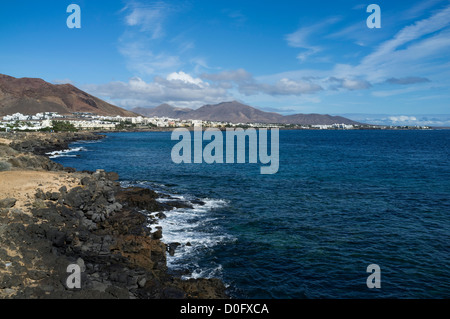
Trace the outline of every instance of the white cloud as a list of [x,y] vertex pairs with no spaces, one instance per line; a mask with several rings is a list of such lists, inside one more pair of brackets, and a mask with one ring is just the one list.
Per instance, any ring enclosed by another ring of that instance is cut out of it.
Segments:
[[413,116],[392,116],[388,118],[388,119],[393,122],[406,122],[417,121],[417,118]]
[[158,105],[162,103],[167,103],[181,107],[198,107],[210,103],[218,103],[231,98],[225,89],[218,87],[212,87],[207,83],[181,71],[176,73],[171,74],[165,78],[159,77],[155,77],[153,82],[147,82],[138,77],[133,77],[127,82],[118,81],[100,85],[88,85],[83,88],[90,93],[100,97],[108,99],[117,105],[128,109],[139,106],[145,107]]
[[167,78],[168,81],[181,81],[185,83],[189,83],[194,84],[200,87],[203,87],[209,85],[198,78],[194,79],[193,77],[188,74],[187,74],[182,71],[179,72],[175,72],[168,75]]
[[[160,1],[157,5],[143,6],[133,2],[126,9],[125,23],[129,28],[120,39],[120,51],[126,58],[128,68],[141,77],[134,78],[127,82],[115,82],[96,87],[96,91],[102,91],[121,106],[135,104],[148,106],[166,102],[175,102],[179,105],[193,105],[219,102],[231,98],[231,94],[249,97],[263,95],[269,98],[281,96],[296,97],[328,90],[332,94],[338,94],[341,90],[352,91],[369,89],[379,84],[392,84],[411,85],[433,79],[433,83],[437,83],[436,71],[445,74],[445,65],[436,63],[436,57],[443,57],[450,49],[450,6],[435,12],[430,16],[403,28],[390,39],[383,42],[369,54],[354,64],[337,64],[331,69],[293,71],[256,78],[249,72],[244,69],[222,71],[217,73],[200,73],[205,71],[209,72],[213,69],[207,65],[206,58],[186,59],[191,64],[195,65],[195,75],[173,70],[186,69],[179,51],[157,52],[154,43],[159,43],[164,35],[164,24],[170,9]],[[351,37],[357,27],[353,25],[341,31],[327,36],[325,33],[341,19],[334,17],[306,27],[302,27],[284,37],[289,47],[298,48],[297,59],[303,62],[313,57],[317,60],[317,55],[325,50],[315,39],[319,37]],[[372,96],[385,97],[415,91],[410,87],[400,87],[402,89],[371,92]],[[141,79],[148,75],[154,76],[158,74],[170,74],[166,77],[155,76],[153,82],[146,82]],[[185,41],[182,37],[175,42],[185,43],[181,46],[189,50],[193,44]]]

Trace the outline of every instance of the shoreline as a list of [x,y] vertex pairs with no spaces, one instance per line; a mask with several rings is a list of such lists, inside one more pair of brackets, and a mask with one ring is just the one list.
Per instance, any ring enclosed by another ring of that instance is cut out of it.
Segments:
[[[428,129],[418,128],[368,128],[346,129],[323,129],[315,128],[307,129],[295,127],[294,128],[282,127],[277,128],[281,131],[425,131],[446,130],[450,130],[450,127],[432,127]],[[101,130],[85,131],[87,132],[99,134],[120,133],[128,133],[151,132],[172,132],[176,129],[186,129],[190,131],[194,131],[194,127],[169,127],[165,128],[145,128],[121,130]],[[232,127],[228,129],[237,129],[241,128],[245,130],[249,128],[260,129],[259,127]],[[224,127],[214,128],[223,131],[228,130]],[[206,131],[210,127],[203,127],[201,131]],[[273,129],[277,127],[268,127],[267,130]]]
[[[170,299],[229,299],[224,283],[218,279],[194,279],[184,280],[169,273],[167,266],[167,253],[174,253],[172,245],[161,242],[163,229],[153,222],[159,217],[150,214],[174,208],[156,201],[159,195],[151,190],[137,187],[122,188],[117,181],[119,177],[116,173],[99,170],[95,172],[80,172],[52,161],[43,154],[69,148],[69,144],[76,141],[104,139],[99,132],[82,132],[78,133],[18,133],[0,134],[0,181],[2,198],[0,198],[0,298],[42,298],[63,299],[67,298]],[[78,264],[83,271],[81,275],[82,289],[68,289],[65,283],[68,276],[67,267],[71,264]],[[142,214],[145,209],[149,214]]]

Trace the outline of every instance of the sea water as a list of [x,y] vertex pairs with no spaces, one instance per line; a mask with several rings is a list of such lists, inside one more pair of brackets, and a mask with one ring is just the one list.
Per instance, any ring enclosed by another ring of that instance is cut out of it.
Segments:
[[[105,139],[90,143],[79,142],[71,145],[72,152],[58,153],[54,160],[79,170],[94,170],[100,168],[118,173],[123,186],[139,185],[193,203],[192,207],[165,212],[167,218],[160,221],[163,231],[163,241],[168,244],[176,242],[181,244],[168,260],[170,270],[186,278],[220,278],[227,284],[229,292],[234,298],[450,298],[450,130],[418,130],[404,131],[386,130],[322,131],[279,131],[279,172],[273,175],[260,175],[260,164],[175,164],[171,159],[171,151],[176,142],[171,140],[171,132],[110,133]],[[381,271],[381,289],[369,289],[366,284],[368,265],[377,264]]]

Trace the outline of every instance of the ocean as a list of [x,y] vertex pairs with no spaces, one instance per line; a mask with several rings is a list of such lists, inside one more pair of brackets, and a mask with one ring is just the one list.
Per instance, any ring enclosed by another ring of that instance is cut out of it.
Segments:
[[[163,240],[166,244],[177,242],[181,244],[173,256],[168,256],[169,270],[186,278],[220,278],[225,282],[232,297],[242,299],[361,298],[450,298],[450,130],[413,130],[409,131],[383,130],[328,131],[288,130],[279,133],[279,172],[272,175],[261,175],[259,164],[174,164],[171,158],[171,150],[178,141],[171,141],[171,132],[110,133],[101,141],[72,143],[71,150],[52,154],[53,160],[79,170],[103,169],[118,172],[122,186],[137,185],[193,202],[193,208],[176,209],[165,213],[167,218],[160,221],[163,231]],[[373,264],[379,265],[381,288],[369,289],[366,282],[371,273],[366,268]]]

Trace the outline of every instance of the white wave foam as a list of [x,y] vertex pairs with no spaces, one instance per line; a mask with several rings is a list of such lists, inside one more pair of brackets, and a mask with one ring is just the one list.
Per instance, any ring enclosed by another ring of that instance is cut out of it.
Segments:
[[46,155],[49,155],[49,158],[68,157],[75,157],[78,155],[69,154],[71,153],[85,151],[87,151],[87,149],[83,147],[76,147],[74,148],[70,148],[70,149],[54,151],[46,153]]
[[[184,279],[195,278],[208,278],[220,276],[222,266],[215,264],[199,267],[197,263],[201,258],[201,256],[218,245],[224,244],[235,240],[232,236],[224,233],[216,222],[217,218],[214,216],[213,211],[227,206],[229,202],[223,199],[203,198],[199,198],[188,195],[174,194],[170,192],[170,187],[163,184],[140,181],[135,182],[125,181],[121,181],[121,187],[131,187],[136,186],[149,188],[157,192],[170,196],[156,199],[162,203],[168,203],[175,201],[181,201],[193,207],[191,208],[175,208],[169,211],[163,211],[166,218],[162,219],[157,219],[157,224],[148,225],[155,231],[156,227],[162,227],[162,236],[161,241],[167,245],[174,243],[181,244],[175,249],[175,253],[172,257],[167,253],[167,265],[170,270],[183,270],[190,269],[192,273],[183,277]],[[160,212],[154,212],[150,215],[155,215]]]
[[208,278],[206,279],[221,277],[222,275],[223,269],[222,265],[217,265],[216,267],[212,267],[204,268],[197,267],[191,274],[182,276],[182,279],[185,280],[203,278]]
[[191,263],[197,260],[209,250],[216,246],[233,240],[232,237],[222,232],[215,223],[216,219],[211,213],[213,209],[224,207],[228,204],[223,200],[217,200],[216,199],[200,199],[206,204],[192,204],[193,208],[176,208],[170,211],[164,213],[166,218],[158,221],[158,225],[162,227],[163,233],[162,241],[166,244],[176,243],[180,243],[173,256],[167,255],[167,264],[170,269],[196,269],[191,275],[184,277],[200,278],[209,278],[215,276],[217,271],[210,267],[205,267],[201,270]]

